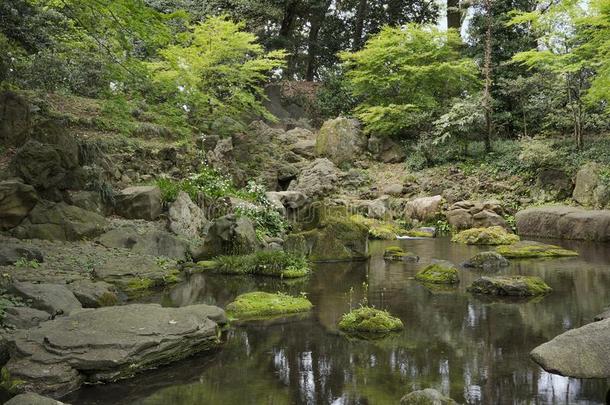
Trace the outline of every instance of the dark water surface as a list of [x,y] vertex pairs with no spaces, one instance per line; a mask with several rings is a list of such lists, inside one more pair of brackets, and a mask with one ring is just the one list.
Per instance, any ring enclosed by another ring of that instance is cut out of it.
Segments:
[[[173,306],[207,303],[223,307],[237,295],[251,290],[306,292],[316,307],[311,315],[231,326],[223,348],[213,353],[205,353],[181,362],[149,372],[122,383],[84,388],[64,399],[74,404],[144,404],[148,405],[243,404],[397,404],[401,396],[410,391],[430,387],[437,389],[461,403],[478,404],[603,404],[610,386],[609,380],[578,380],[546,373],[528,358],[529,350],[566,330],[586,324],[610,302],[610,245],[567,242],[554,242],[582,253],[578,258],[514,261],[498,274],[540,275],[554,290],[544,298],[525,301],[500,301],[470,295],[465,289],[480,273],[460,268],[460,286],[442,291],[431,291],[413,279],[415,272],[435,258],[460,263],[482,249],[449,243],[448,239],[371,242],[372,259],[365,263],[316,264],[315,273],[306,280],[286,283],[252,277],[196,276],[158,298],[164,305]],[[350,340],[338,333],[336,325],[341,315],[362,300],[365,291],[363,283],[368,283],[368,301],[377,307],[387,309],[405,322],[405,331],[377,342]],[[384,246],[397,244],[420,255],[421,263],[384,263],[382,256]]]

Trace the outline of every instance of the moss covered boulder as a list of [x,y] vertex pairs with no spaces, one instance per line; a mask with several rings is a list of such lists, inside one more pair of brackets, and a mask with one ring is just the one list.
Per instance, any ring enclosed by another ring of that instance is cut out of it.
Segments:
[[434,227],[418,227],[420,228],[415,228],[410,230],[405,233],[405,235],[414,238],[432,238],[436,236],[436,228]]
[[351,335],[355,335],[364,338],[369,338],[380,337],[392,332],[401,330],[405,327],[400,319],[392,316],[386,311],[377,309],[370,307],[361,307],[344,314],[339,322],[338,326],[340,330]]
[[312,230],[290,235],[285,239],[284,248],[288,252],[307,256],[309,260],[316,262],[349,261],[368,260],[368,229],[363,225],[349,219],[339,217],[325,220],[318,228]]
[[400,401],[400,405],[458,405],[458,403],[452,399],[443,395],[435,389],[428,388],[423,390],[414,391],[402,397]]
[[302,256],[281,251],[261,251],[247,255],[227,256],[219,256],[209,261],[200,261],[194,268],[195,271],[206,272],[211,272],[224,274],[245,275],[249,274],[260,275],[284,278],[294,278],[303,277],[309,274],[311,270],[308,261]]
[[543,295],[553,291],[541,278],[534,276],[495,276],[493,277],[482,277],[474,282],[468,289],[469,293],[484,294],[502,296],[516,296],[521,297]]
[[501,246],[496,249],[498,253],[507,258],[534,258],[557,257],[565,257],[578,256],[577,252],[559,247],[560,246],[546,244],[532,241],[523,241],[521,242],[506,246]]
[[316,139],[315,150],[316,155],[322,157],[326,157],[339,166],[352,162],[355,156],[362,154],[366,148],[367,144],[367,139],[365,134],[361,131],[359,121],[343,117],[325,121],[321,128]]
[[502,226],[492,226],[494,227],[482,228],[475,228],[464,230],[453,236],[452,241],[454,242],[472,245],[508,245],[519,241],[520,239],[517,235],[507,232]]
[[406,252],[401,248],[397,246],[390,246],[385,249],[384,254],[384,259],[390,261],[396,261],[415,262],[419,261],[419,256],[418,256],[411,252]]
[[252,292],[244,294],[238,296],[234,301],[227,305],[226,311],[228,315],[237,318],[261,318],[300,313],[309,311],[313,306],[311,302],[305,297],[294,297],[281,293]]
[[416,274],[415,279],[424,283],[441,284],[455,284],[459,283],[458,270],[452,263],[444,261],[437,261],[427,266]]
[[464,267],[480,269],[485,270],[496,270],[509,265],[508,260],[500,254],[496,252],[490,251],[485,252],[481,252],[472,257],[463,264]]
[[396,240],[398,236],[406,233],[406,230],[395,222],[384,221],[366,217],[362,215],[353,215],[349,219],[364,226],[368,229],[369,237],[373,239],[388,240]]

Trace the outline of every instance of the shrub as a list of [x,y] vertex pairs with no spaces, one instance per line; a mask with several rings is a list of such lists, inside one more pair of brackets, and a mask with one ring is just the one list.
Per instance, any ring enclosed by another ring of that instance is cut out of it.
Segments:
[[204,271],[226,274],[244,275],[247,274],[271,276],[285,278],[296,278],[305,276],[310,273],[310,266],[308,262],[304,257],[280,251],[262,251],[246,255],[226,256],[219,256],[208,262],[203,262],[200,267]]

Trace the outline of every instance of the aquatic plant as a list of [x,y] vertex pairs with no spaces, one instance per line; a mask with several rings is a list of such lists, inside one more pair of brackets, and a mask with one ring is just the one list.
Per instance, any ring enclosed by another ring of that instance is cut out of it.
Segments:
[[234,256],[228,255],[219,256],[210,261],[199,262],[198,267],[201,271],[228,274],[236,274],[240,275],[249,274],[270,276],[286,278],[296,278],[305,276],[310,273],[310,265],[305,257],[281,251],[261,251],[246,255],[238,255]]
[[338,325],[339,329],[349,334],[364,338],[372,338],[387,334],[394,331],[402,330],[404,326],[401,320],[393,316],[387,311],[368,306],[361,306],[343,315]]
[[227,305],[226,310],[227,314],[231,317],[240,318],[257,318],[288,314],[300,313],[309,311],[314,306],[305,296],[295,297],[279,292],[274,294],[265,292],[252,292],[244,294],[238,296],[234,301]]

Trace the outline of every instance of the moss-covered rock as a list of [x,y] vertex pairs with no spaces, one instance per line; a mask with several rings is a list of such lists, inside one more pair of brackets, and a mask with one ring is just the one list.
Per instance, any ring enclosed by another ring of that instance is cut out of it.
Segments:
[[400,319],[392,316],[386,311],[377,309],[370,307],[360,307],[349,312],[343,315],[338,325],[339,329],[349,334],[364,338],[371,338],[380,337],[391,332],[402,330],[405,327]]
[[507,245],[518,242],[520,239],[517,235],[511,234],[502,227],[498,226],[492,226],[494,227],[482,228],[475,228],[464,230],[453,236],[452,241],[454,242],[472,245]]
[[439,284],[454,284],[459,283],[458,271],[452,263],[444,261],[438,261],[429,265],[415,275],[416,280],[426,283]]
[[385,249],[384,254],[384,259],[390,261],[396,261],[415,262],[419,261],[419,256],[411,252],[406,252],[401,248],[397,246],[390,246]]
[[523,297],[528,296],[545,295],[553,290],[540,278],[535,276],[496,276],[492,277],[482,277],[475,281],[467,290],[477,294],[485,294],[501,296],[519,296]]
[[309,274],[311,270],[308,262],[304,256],[288,253],[281,251],[262,251],[251,254],[231,256],[217,256],[214,260],[198,262],[196,266],[190,271],[211,272],[224,274],[243,275],[250,274],[286,278],[294,278],[303,277]]
[[433,227],[418,227],[420,228],[415,228],[408,231],[404,234],[407,236],[415,238],[432,238],[436,236],[436,229]]
[[226,311],[228,315],[237,318],[262,318],[290,314],[300,313],[309,311],[313,306],[311,302],[305,297],[294,297],[281,293],[252,292],[244,294],[238,296],[234,301],[227,305]]
[[496,249],[498,253],[507,258],[533,258],[556,257],[565,257],[578,256],[577,252],[559,247],[559,246],[552,245],[531,241],[523,241],[521,242],[506,246],[501,246]]
[[463,264],[464,267],[480,269],[485,270],[496,270],[509,265],[508,260],[498,253],[491,251],[481,252],[472,257]]
[[349,218],[355,222],[364,225],[368,230],[369,235],[372,239],[389,240],[393,240],[397,239],[397,236],[405,234],[408,232],[401,226],[394,222],[383,221],[371,218],[368,218],[361,215],[354,215]]
[[363,225],[353,221],[348,218],[337,217],[328,219],[323,222],[320,227],[312,230],[290,235],[286,239],[284,245],[285,250],[292,253],[305,254],[311,261],[318,262],[347,261],[365,260],[369,257],[368,252],[368,229]]
[[434,389],[428,388],[426,389],[412,392],[402,397],[400,401],[400,405],[458,405],[458,403],[452,399],[443,395],[438,391]]

